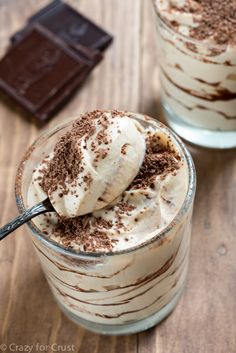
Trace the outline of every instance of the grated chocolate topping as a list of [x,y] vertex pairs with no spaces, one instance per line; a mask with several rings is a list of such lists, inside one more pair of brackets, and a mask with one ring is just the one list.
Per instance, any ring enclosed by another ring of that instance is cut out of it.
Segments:
[[[189,13],[194,15],[194,19],[196,26],[190,30],[190,35],[193,39],[202,40],[210,39],[216,42],[215,43],[220,45],[225,44],[236,44],[236,0],[186,0],[183,6],[173,4],[169,0],[170,6],[170,10],[172,9],[189,14]],[[175,29],[178,29],[179,24],[174,21],[169,23],[168,19],[162,18]],[[158,3],[159,0],[154,0]],[[160,16],[162,15],[160,10]]]
[[59,218],[57,223],[53,229],[53,233],[57,236],[62,236],[62,242],[65,247],[71,247],[72,242],[76,242],[78,245],[82,246],[83,251],[94,252],[98,249],[103,249],[108,251],[112,249],[113,245],[118,241],[114,239],[110,239],[106,233],[100,229],[101,227],[107,229],[112,227],[111,223],[99,218],[93,218],[93,227],[97,227],[91,232],[91,215],[85,215],[77,217],[68,219]]
[[146,140],[146,152],[145,156],[144,161],[137,175],[129,187],[129,189],[135,189],[144,188],[144,189],[149,187],[153,188],[154,183],[158,175],[162,175],[163,178],[170,173],[174,174],[180,166],[180,162],[181,158],[175,150],[171,146],[169,142],[166,146],[161,143],[160,142],[158,137],[154,135],[155,136],[149,136]]
[[[41,185],[44,191],[49,194],[56,190],[60,186],[63,194],[67,194],[69,190],[66,185],[66,181],[69,184],[73,182],[78,174],[83,171],[82,155],[81,151],[78,146],[78,139],[85,135],[89,137],[95,133],[95,128],[92,120],[91,121],[84,117],[73,123],[72,129],[60,137],[54,148],[53,154],[53,158],[45,163],[45,167],[42,171],[43,176],[42,177]],[[86,181],[91,182],[89,175]]]
[[217,44],[221,44],[232,43],[236,44],[236,0],[195,0],[196,3],[200,5],[197,10],[202,16],[200,21],[198,27],[192,29],[191,32],[192,37],[199,40],[203,40],[209,38],[213,38]]
[[[96,217],[92,214],[85,215],[67,219],[58,217],[58,222],[54,227],[52,232],[56,237],[60,237],[64,246],[69,247],[76,243],[82,250],[90,252],[95,252],[99,250],[107,251],[111,251],[118,240],[119,234],[127,230],[122,221],[122,216],[125,215],[130,216],[135,209],[135,205],[130,202],[124,201],[124,192],[121,196],[120,201],[112,205],[107,206],[105,209],[113,211],[114,215],[113,219],[108,221],[100,217]],[[181,165],[181,158],[175,150],[169,141],[165,144],[162,143],[160,137],[155,134],[153,135],[149,135],[146,140],[146,152],[143,164],[142,165],[138,174],[129,187],[128,190],[154,188],[154,183],[158,174],[163,178],[170,173],[174,175]],[[114,228],[117,234],[117,239],[109,237],[107,230]],[[134,222],[138,222],[137,218]]]
[[[107,157],[108,151],[104,148],[100,147],[101,144],[108,145],[111,141],[106,131],[109,125],[108,119],[106,115],[106,112],[97,110],[90,113],[87,113],[73,123],[72,127],[69,131],[59,138],[58,142],[55,145],[52,158],[44,161],[44,168],[40,171],[42,176],[38,177],[41,180],[40,185],[47,194],[49,195],[60,187],[61,196],[68,194],[69,190],[67,186],[68,184],[72,184],[79,174],[84,171],[83,160],[83,155],[79,141],[83,137],[85,142],[84,149],[87,148],[86,143],[90,137],[96,133],[95,120],[99,119],[97,124],[101,126],[101,130],[96,135],[96,143],[93,141],[91,145],[91,149],[95,154],[94,166],[96,169],[96,164],[99,160]],[[87,188],[92,183],[91,175],[85,175],[84,180]],[[125,116],[125,114],[118,111],[112,111],[112,116]]]

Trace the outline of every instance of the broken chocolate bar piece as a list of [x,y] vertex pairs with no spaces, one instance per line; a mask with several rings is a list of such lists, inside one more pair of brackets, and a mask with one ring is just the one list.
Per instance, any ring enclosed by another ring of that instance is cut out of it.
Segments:
[[61,108],[72,95],[85,80],[87,77],[89,73],[90,72],[85,70],[81,72],[80,73],[80,74],[76,76],[64,86],[49,100],[39,109],[34,114],[37,119],[42,122],[47,120],[56,112]]
[[12,98],[17,102],[25,109],[32,113],[38,122],[43,122],[49,119],[71,96],[87,77],[92,69],[100,62],[103,57],[102,51],[111,43],[112,37],[102,29],[68,5],[59,0],[55,0],[28,19],[27,26],[17,33],[11,38],[12,44],[5,56],[0,62],[0,90]]
[[108,45],[112,42],[112,36],[106,32],[87,18],[68,5],[59,0],[55,0],[46,7],[42,9],[29,19],[28,24],[26,27],[11,37],[11,42],[14,43],[21,39],[25,32],[29,30],[33,23],[38,23],[69,44],[78,44],[88,48],[102,51],[106,49]]
[[80,58],[78,49],[72,50],[63,42],[44,29],[37,25],[9,50],[5,56],[0,62],[0,89],[11,97],[40,120],[48,119],[56,108],[68,97],[76,86],[81,83],[90,71],[93,66],[83,58],[84,53]]

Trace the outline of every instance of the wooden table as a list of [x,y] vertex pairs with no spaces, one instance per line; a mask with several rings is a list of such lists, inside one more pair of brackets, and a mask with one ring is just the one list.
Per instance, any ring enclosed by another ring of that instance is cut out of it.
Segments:
[[[217,152],[190,148],[196,164],[198,179],[198,187],[194,212],[191,257],[187,287],[181,300],[173,314],[157,327],[138,335],[115,337],[105,337],[94,334],[76,326],[63,315],[54,302],[25,228],[21,228],[0,244],[0,343],[6,344],[6,353],[25,345],[33,345],[32,352],[42,351],[51,352],[55,351],[54,343],[69,351],[88,353],[136,353],[236,353],[236,218],[235,214],[236,196],[236,151]],[[116,108],[145,113],[155,117],[161,117],[158,94],[157,58],[155,28],[151,14],[150,0],[75,0],[70,3],[115,35],[114,44],[107,52],[103,61],[96,69],[83,87],[62,111],[45,127],[47,128],[87,110],[98,108]],[[18,109],[0,102],[0,221],[2,225],[15,216],[17,212],[14,197],[14,179],[17,164],[27,147],[41,132],[33,123],[23,118]],[[0,54],[4,54],[11,34],[20,28],[32,13],[46,4],[47,0],[0,0]]]

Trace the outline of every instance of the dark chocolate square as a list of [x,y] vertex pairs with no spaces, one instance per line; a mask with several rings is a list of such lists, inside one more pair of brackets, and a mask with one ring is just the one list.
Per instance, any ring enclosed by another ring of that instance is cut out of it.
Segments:
[[71,43],[75,44],[79,44],[91,49],[105,50],[112,40],[112,36],[70,6],[58,0],[55,0],[47,6],[39,11],[29,19],[28,26],[14,35],[11,39],[12,43],[13,43],[21,39],[24,34],[32,24],[32,23],[37,22],[69,44]]
[[86,79],[89,74],[90,70],[84,70],[78,75],[77,75],[73,78],[66,84],[49,100],[41,107],[35,112],[35,116],[41,121],[45,121],[49,119],[54,113],[60,109]]
[[[13,98],[25,108],[36,115],[38,111],[47,105],[55,97],[60,95],[64,87],[72,80],[82,77],[90,71],[90,66],[71,50],[65,46],[63,42],[57,39],[38,26],[36,26],[20,41],[14,45],[0,62],[0,89]],[[66,96],[64,91],[63,96]]]

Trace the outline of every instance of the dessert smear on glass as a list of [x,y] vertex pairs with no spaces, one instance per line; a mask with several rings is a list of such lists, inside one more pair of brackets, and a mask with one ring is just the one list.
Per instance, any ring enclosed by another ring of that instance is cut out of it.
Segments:
[[186,278],[191,228],[191,218],[195,187],[195,175],[191,158],[182,143],[165,126],[154,120],[142,115],[117,111],[94,111],[59,127],[36,141],[19,169],[16,188],[18,208],[30,207],[49,197],[57,213],[49,213],[36,218],[29,224],[33,234],[33,241],[49,284],[58,303],[64,312],[74,321],[93,331],[110,334],[128,333],[141,331],[156,324],[173,310],[182,292]]
[[160,69],[162,103],[168,124],[183,138],[195,144],[215,148],[230,148],[236,146],[236,23],[236,0],[153,0],[157,19],[158,37],[158,49]]

